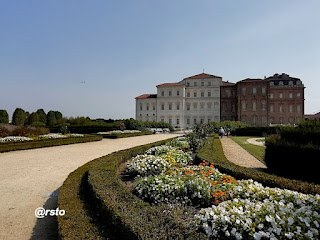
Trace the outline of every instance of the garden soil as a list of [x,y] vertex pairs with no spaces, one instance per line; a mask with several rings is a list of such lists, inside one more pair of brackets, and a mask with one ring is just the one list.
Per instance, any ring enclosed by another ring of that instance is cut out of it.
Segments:
[[[103,139],[102,141],[60,146],[46,148],[0,153],[0,239],[17,239],[21,240],[26,239],[57,239],[57,221],[55,216],[47,216],[41,219],[36,218],[35,211],[37,208],[42,207],[48,210],[56,210],[57,206],[57,201],[60,187],[69,174],[84,164],[92,160],[116,151],[154,142],[182,135],[180,134],[158,134],[118,139]],[[67,216],[67,211],[64,216]]]

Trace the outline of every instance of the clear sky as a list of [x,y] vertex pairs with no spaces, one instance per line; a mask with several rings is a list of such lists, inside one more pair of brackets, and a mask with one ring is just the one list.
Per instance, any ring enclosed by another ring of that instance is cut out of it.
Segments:
[[205,72],[223,77],[223,80],[234,82],[247,78],[261,78],[282,72],[301,79],[305,85],[305,113],[320,112],[320,0],[314,0],[255,0],[134,0],[56,0],[52,1],[36,0],[0,0],[0,109],[6,109],[11,117],[15,108],[20,107],[31,113],[42,107],[45,111],[58,110],[68,117],[85,116],[92,118],[126,118],[135,117],[135,97],[145,93],[156,93],[156,85],[166,82],[176,82],[190,76]]

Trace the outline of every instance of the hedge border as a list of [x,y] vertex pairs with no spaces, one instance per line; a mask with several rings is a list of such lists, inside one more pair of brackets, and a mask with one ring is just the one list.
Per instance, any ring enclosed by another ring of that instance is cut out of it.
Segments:
[[104,134],[106,135],[101,134],[102,137],[103,135],[103,138],[113,139],[122,138],[132,137],[139,136],[147,135],[151,135],[154,133],[150,132],[139,132],[137,133],[130,133],[108,134]]
[[102,136],[89,135],[85,135],[85,137],[73,137],[57,139],[52,139],[36,140],[32,141],[24,142],[6,143],[0,144],[0,153],[5,152],[21,150],[33,149],[38,148],[48,147],[73,144],[89,142],[102,140]]
[[198,153],[196,157],[198,161],[206,160],[206,161],[214,163],[216,168],[220,171],[224,173],[232,176],[239,180],[240,179],[252,179],[259,182],[265,186],[282,188],[296,191],[307,194],[320,194],[320,185],[317,185],[302,181],[298,180],[294,180],[274,175],[260,171],[239,166],[231,162],[225,157],[220,140],[217,136],[208,138],[208,139],[202,149]]
[[[71,173],[61,188],[58,203],[58,208],[66,210],[66,215],[58,217],[59,231],[59,239],[99,239],[103,238],[118,239],[141,239],[144,233],[153,234],[153,232],[162,230],[165,235],[169,235],[176,239],[183,233],[186,238],[195,239],[207,239],[204,233],[192,233],[190,229],[183,228],[186,231],[180,231],[184,224],[181,219],[177,220],[177,217],[170,215],[164,217],[163,210],[169,208],[165,206],[156,206],[152,207],[131,193],[121,180],[118,173],[120,164],[134,156],[143,152],[151,147],[164,144],[173,138],[133,148],[112,153],[104,157],[94,160]],[[99,223],[99,219],[108,219],[108,221],[101,221],[111,223],[106,230],[106,226]],[[130,221],[130,215],[144,221],[138,222]],[[123,208],[119,208],[119,202],[127,206]],[[153,238],[159,238],[158,233],[154,233]],[[123,209],[127,210],[125,213]]]

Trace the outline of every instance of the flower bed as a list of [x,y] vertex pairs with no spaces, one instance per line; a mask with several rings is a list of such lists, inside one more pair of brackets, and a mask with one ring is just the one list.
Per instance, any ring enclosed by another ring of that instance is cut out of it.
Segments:
[[[167,161],[174,156],[169,154],[178,150],[169,144],[152,148],[146,151],[147,155],[137,156],[127,163],[129,169],[142,170],[135,175],[142,178],[138,179],[133,192],[142,199],[155,205],[164,204],[174,204],[186,206],[202,207],[195,216],[197,226],[206,233],[209,238],[219,239],[319,239],[320,209],[320,195],[303,194],[295,191],[276,188],[265,187],[261,184],[252,180],[246,180],[236,181],[233,177],[221,173],[212,165],[205,162],[197,166],[178,165],[176,161]],[[174,146],[183,139],[174,140]]]
[[199,220],[199,225],[204,229],[208,236],[218,239],[232,238],[241,239],[319,239],[320,209],[320,195],[312,195],[304,194],[293,191],[276,188],[272,188],[264,187],[260,184],[251,180],[238,181],[238,185],[234,189],[234,195],[232,200],[225,201],[217,206],[203,209],[196,216]]
[[17,142],[32,141],[48,139],[56,139],[72,137],[84,137],[84,135],[82,134],[65,134],[67,135],[60,134],[48,133],[50,134],[40,135],[36,137],[32,137],[16,136],[9,136],[2,138],[0,138],[0,143],[5,143],[12,142],[10,143]]

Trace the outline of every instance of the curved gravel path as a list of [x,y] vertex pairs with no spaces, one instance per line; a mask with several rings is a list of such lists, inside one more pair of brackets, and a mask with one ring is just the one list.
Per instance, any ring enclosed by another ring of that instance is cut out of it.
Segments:
[[39,220],[35,216],[35,209],[42,206],[46,209],[56,209],[57,199],[59,188],[67,177],[69,173],[91,160],[112,153],[112,152],[166,139],[177,136],[181,136],[181,134],[158,134],[118,139],[104,139],[101,141],[46,148],[0,153],[0,233],[0,239],[48,239],[56,239],[56,218],[49,216]]
[[254,157],[239,145],[230,138],[224,136],[221,140],[222,147],[225,155],[228,160],[240,166],[241,166],[254,169],[266,169],[267,167],[262,163]]
[[247,142],[254,145],[261,146],[265,146],[265,142],[263,141],[256,141],[259,140],[263,140],[266,138],[250,138],[246,140],[248,141]]

